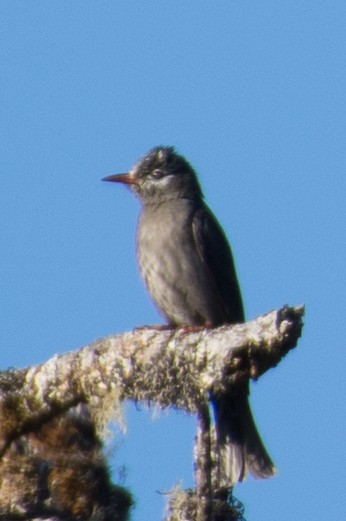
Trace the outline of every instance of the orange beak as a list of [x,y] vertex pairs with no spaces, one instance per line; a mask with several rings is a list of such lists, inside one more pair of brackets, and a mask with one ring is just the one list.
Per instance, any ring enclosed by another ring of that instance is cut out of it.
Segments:
[[102,181],[111,182],[115,182],[122,183],[128,185],[136,185],[137,181],[134,176],[131,175],[127,173],[124,173],[120,174],[116,174],[108,176],[102,178]]

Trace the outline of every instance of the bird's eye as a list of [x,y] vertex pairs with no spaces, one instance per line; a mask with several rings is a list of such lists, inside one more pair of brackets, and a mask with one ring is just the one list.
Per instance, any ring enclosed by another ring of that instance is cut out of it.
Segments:
[[151,177],[153,177],[155,179],[160,179],[164,176],[164,172],[161,170],[154,170],[153,172],[152,170]]

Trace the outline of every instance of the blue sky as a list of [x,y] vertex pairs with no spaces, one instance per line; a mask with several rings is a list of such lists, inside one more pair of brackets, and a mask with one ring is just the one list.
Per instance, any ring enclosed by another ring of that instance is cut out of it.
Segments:
[[[136,269],[133,243],[139,204],[124,188],[99,182],[102,176],[126,170],[148,149],[158,144],[175,145],[198,170],[207,200],[222,223],[233,247],[248,319],[283,305],[306,304],[306,322],[299,348],[252,386],[251,403],[261,432],[278,468],[278,477],[264,482],[250,479],[236,488],[235,495],[244,502],[247,521],[275,521],[340,519],[344,508],[345,417],[344,338],[346,248],[345,243],[346,145],[346,3],[342,0],[289,2],[279,0],[202,2],[194,0],[41,1],[4,0],[1,4],[0,35],[0,127],[1,173],[0,210],[1,368],[26,366],[81,346],[97,338],[161,320],[145,292]],[[122,465],[126,466],[125,485],[131,487],[138,502],[132,519],[161,519],[164,497],[156,491],[167,491],[180,479],[185,487],[192,486],[191,450],[195,426],[194,418],[174,412],[158,415],[128,406],[128,434],[110,462],[116,480]]]

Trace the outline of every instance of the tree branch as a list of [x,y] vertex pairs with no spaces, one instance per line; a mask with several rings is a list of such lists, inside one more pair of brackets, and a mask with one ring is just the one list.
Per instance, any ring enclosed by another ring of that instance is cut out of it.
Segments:
[[[28,422],[32,423],[37,415],[50,415],[58,410],[63,411],[80,402],[86,402],[98,409],[100,421],[109,421],[102,416],[115,413],[115,403],[125,399],[154,402],[163,407],[172,406],[194,413],[212,387],[216,392],[241,379],[256,379],[267,370],[277,365],[290,349],[294,348],[301,333],[303,311],[302,307],[291,308],[286,307],[259,317],[255,320],[242,324],[190,332],[183,329],[164,331],[149,328],[137,329],[132,332],[103,338],[77,351],[54,357],[43,364],[19,371],[4,373],[0,385],[0,411],[9,421],[1,425],[2,439],[7,438],[11,431],[21,431]],[[9,419],[9,411],[16,409],[15,418]]]
[[[4,478],[0,484],[0,520],[3,512],[6,520],[15,519],[19,511],[23,513],[22,520],[33,516],[29,498],[35,506],[35,515],[57,507],[60,513],[78,508],[73,515],[86,520],[95,507],[85,499],[91,490],[102,500],[98,508],[107,513],[99,518],[107,521],[111,509],[119,511],[118,504],[122,505],[119,520],[125,519],[132,499],[122,491],[116,491],[108,480],[108,474],[103,465],[98,433],[109,420],[121,417],[120,402],[125,399],[152,402],[162,407],[173,406],[195,414],[206,401],[210,390],[219,391],[239,381],[251,378],[255,379],[279,362],[296,344],[302,329],[303,307],[285,307],[244,324],[191,331],[187,329],[163,330],[148,327],[98,340],[77,351],[54,357],[43,364],[23,370],[3,372],[0,378],[0,471]],[[69,484],[81,483],[79,504],[76,500],[77,494]],[[90,476],[90,485],[83,484],[79,476]],[[77,410],[87,404],[87,412],[81,417]],[[207,481],[200,481],[201,490],[210,488]],[[35,483],[31,493],[27,476]],[[97,487],[108,493],[99,496]],[[93,469],[93,474],[84,474],[89,467]],[[28,468],[27,475],[22,473],[24,468]],[[210,464],[205,458],[205,469]],[[20,482],[21,488],[15,485]]]

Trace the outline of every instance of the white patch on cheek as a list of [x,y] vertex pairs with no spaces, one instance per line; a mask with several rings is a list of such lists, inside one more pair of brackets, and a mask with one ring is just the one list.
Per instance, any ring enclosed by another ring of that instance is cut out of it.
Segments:
[[159,182],[157,184],[163,188],[170,184],[171,182],[171,176],[168,175],[159,180]]
[[170,176],[166,176],[159,180],[155,179],[147,179],[145,183],[145,187],[148,191],[153,189],[157,194],[166,192],[167,188],[171,183],[171,181]]

